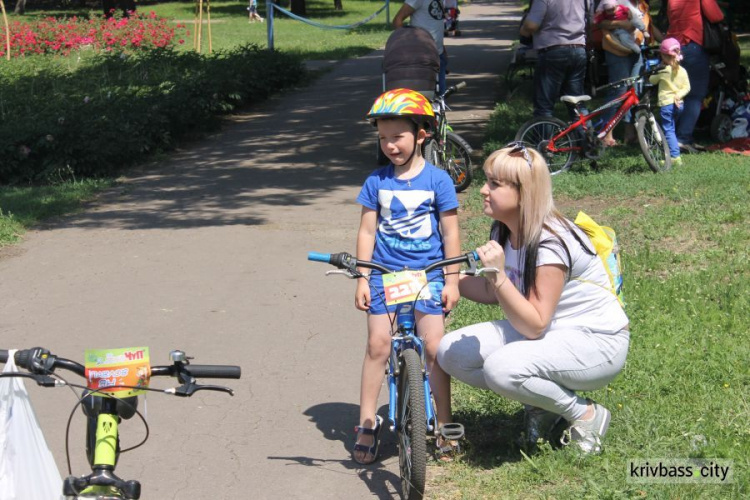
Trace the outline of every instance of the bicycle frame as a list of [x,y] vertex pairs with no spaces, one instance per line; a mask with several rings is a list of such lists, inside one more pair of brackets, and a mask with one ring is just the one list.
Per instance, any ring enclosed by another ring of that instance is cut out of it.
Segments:
[[583,146],[574,146],[567,148],[557,148],[555,144],[557,140],[568,135],[574,130],[580,127],[585,131],[589,129],[588,123],[610,108],[620,105],[614,115],[597,134],[597,138],[601,139],[618,124],[630,109],[639,107],[641,102],[635,89],[635,85],[631,84],[629,88],[623,94],[612,100],[604,104],[590,113],[586,114],[578,113],[578,119],[572,123],[566,128],[554,136],[548,143],[547,148],[550,152],[557,153],[563,153],[573,151],[583,151]]
[[[423,366],[426,367],[423,340],[416,334],[414,308],[414,304],[400,304],[396,311],[396,330],[392,336],[391,345],[391,352],[388,364],[388,373],[389,401],[388,418],[391,423],[390,430],[394,431],[397,427],[397,412],[398,378],[400,374],[400,364],[399,360],[402,352],[406,349],[414,349],[419,355]],[[425,407],[425,415],[427,426],[427,430],[431,432],[435,430],[435,411],[431,396],[431,389],[429,383],[429,375],[425,369],[423,376]]]

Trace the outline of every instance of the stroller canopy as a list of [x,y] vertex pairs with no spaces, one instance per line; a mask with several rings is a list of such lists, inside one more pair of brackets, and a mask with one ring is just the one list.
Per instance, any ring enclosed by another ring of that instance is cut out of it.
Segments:
[[423,93],[429,92],[434,93],[440,65],[439,56],[435,42],[429,32],[421,28],[408,26],[399,28],[390,35],[386,44],[383,62],[384,80],[384,91],[399,88],[406,88],[419,91]]

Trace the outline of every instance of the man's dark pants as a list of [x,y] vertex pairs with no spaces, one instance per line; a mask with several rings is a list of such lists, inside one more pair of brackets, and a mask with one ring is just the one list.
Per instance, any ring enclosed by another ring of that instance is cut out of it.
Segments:
[[586,71],[586,52],[583,47],[573,46],[558,46],[541,51],[538,56],[534,74],[534,116],[552,116],[555,104],[559,101],[561,95],[584,95],[584,82]]

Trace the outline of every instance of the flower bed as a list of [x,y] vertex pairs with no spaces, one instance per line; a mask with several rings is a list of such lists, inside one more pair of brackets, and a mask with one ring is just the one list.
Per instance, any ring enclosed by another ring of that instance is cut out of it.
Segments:
[[[85,19],[74,17],[67,19],[47,18],[32,22],[13,21],[10,26],[11,57],[18,57],[35,54],[57,54],[68,55],[71,51],[84,48],[107,51],[133,51],[167,47],[176,44],[184,44],[184,37],[190,35],[183,24],[171,25],[168,19],[159,17],[154,12],[147,15],[132,14],[131,17]],[[0,30],[0,57],[6,57],[7,35],[3,26]]]

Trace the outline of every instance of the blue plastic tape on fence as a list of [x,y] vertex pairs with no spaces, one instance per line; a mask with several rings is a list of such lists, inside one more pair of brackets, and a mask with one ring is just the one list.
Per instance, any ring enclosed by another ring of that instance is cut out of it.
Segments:
[[272,4],[275,9],[292,18],[313,26],[324,29],[353,29],[365,24],[373,19],[385,9],[387,5],[387,2],[376,12],[367,18],[359,22],[349,25],[334,25],[336,26],[322,24],[299,16],[275,4]]

